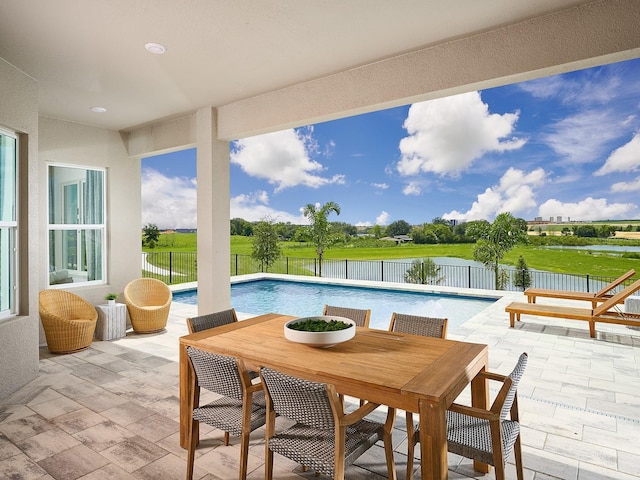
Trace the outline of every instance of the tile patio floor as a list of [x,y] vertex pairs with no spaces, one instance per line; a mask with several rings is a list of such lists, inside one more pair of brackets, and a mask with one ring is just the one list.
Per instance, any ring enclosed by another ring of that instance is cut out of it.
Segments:
[[[113,341],[95,341],[89,349],[75,355],[52,355],[42,348],[39,378],[0,403],[0,479],[24,480],[179,479],[186,475],[186,452],[179,447],[179,406],[177,337],[186,334],[185,317],[195,314],[195,307],[174,302],[167,330],[161,334],[137,335],[129,332],[126,338]],[[529,352],[529,363],[519,389],[525,475],[526,480],[640,479],[640,331],[621,326],[597,325],[598,339],[589,339],[587,323],[527,317],[514,329],[509,328],[504,306],[515,298],[522,300],[522,294],[509,294],[450,334],[448,338],[489,344],[491,370],[508,374],[522,350]],[[194,479],[236,479],[239,454],[237,438],[227,447],[222,446],[222,433],[202,426],[201,446],[197,452]],[[347,478],[375,480],[385,478],[383,447],[376,446],[347,471]],[[263,478],[263,429],[253,433],[249,461],[250,479]],[[398,478],[405,479],[406,449],[403,415],[400,411],[394,436]],[[470,461],[449,455],[449,479],[483,478],[494,479],[493,474],[474,474]],[[276,479],[319,478],[281,457],[276,457]],[[508,478],[516,478],[512,463],[507,468]],[[464,392],[459,401],[468,400]]]

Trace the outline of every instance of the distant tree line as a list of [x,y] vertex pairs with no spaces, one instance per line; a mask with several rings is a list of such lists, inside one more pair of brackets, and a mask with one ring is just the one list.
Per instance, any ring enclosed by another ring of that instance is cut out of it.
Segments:
[[[395,221],[387,226],[374,225],[363,229],[344,222],[327,222],[327,227],[333,243],[344,243],[355,241],[367,244],[367,238],[376,240],[401,236],[409,236],[415,244],[475,243],[478,238],[473,232],[477,232],[486,228],[491,223],[485,220],[456,223],[437,217],[432,222],[413,226],[404,220]],[[272,222],[271,226],[276,233],[280,241],[311,242],[311,238],[309,226],[297,225],[286,222]],[[254,237],[256,226],[262,222],[250,222],[240,218],[235,218],[230,221],[230,235]],[[527,227],[526,221],[522,219],[515,219],[518,227],[525,231]]]
[[[636,231],[640,231],[640,225],[635,227],[630,224],[623,228],[616,226],[604,224],[601,225],[589,224],[583,225],[564,226],[561,231],[562,236],[572,236],[584,238],[608,238],[614,236],[616,231],[624,231],[629,232]],[[539,235],[544,236],[548,234],[540,227],[532,227],[528,230],[533,231],[537,231]]]

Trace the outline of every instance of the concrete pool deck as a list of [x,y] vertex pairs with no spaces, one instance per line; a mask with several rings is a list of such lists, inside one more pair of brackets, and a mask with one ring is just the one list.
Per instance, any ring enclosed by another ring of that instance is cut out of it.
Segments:
[[[184,477],[186,452],[178,447],[178,337],[186,334],[185,317],[197,315],[196,306],[173,302],[166,332],[142,336],[129,331],[126,337],[115,341],[95,341],[89,349],[74,355],[55,356],[41,348],[40,376],[0,404],[0,478],[33,479],[171,479]],[[539,480],[640,479],[640,331],[622,326],[597,324],[597,338],[590,339],[587,322],[527,316],[513,330],[503,309],[509,302],[525,298],[519,292],[490,292],[501,298],[448,335],[450,339],[489,344],[490,370],[508,374],[522,351],[529,352],[529,363],[519,389],[525,478]],[[237,438],[224,448],[221,432],[203,428],[203,446],[197,451],[195,477],[208,480],[237,478],[238,446]],[[346,472],[349,479],[385,479],[383,448],[377,446]],[[399,413],[394,434],[398,479],[405,479],[406,437],[402,412]],[[263,478],[263,430],[252,435],[249,465],[251,479]],[[449,479],[494,478],[492,473],[484,476],[473,472],[470,461],[449,454]],[[312,478],[313,474],[280,457],[276,459],[276,479]],[[507,467],[507,478],[516,478],[512,460]],[[465,391],[459,400],[463,404],[469,400]],[[547,303],[570,304],[551,300]]]

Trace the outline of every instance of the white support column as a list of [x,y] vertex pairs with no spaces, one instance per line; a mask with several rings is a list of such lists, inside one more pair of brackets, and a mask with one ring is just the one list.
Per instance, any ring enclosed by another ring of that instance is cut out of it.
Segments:
[[196,137],[197,157],[197,255],[198,277],[198,314],[210,313],[230,307],[230,152],[229,143],[217,140],[217,110],[211,106],[197,110],[197,133]]

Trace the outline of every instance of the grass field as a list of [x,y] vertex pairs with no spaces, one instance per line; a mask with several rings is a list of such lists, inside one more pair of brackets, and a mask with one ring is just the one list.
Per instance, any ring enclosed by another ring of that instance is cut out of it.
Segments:
[[[640,258],[623,258],[619,253],[602,251],[591,251],[587,249],[552,249],[527,245],[514,247],[506,256],[503,263],[514,266],[521,254],[530,268],[559,273],[588,274],[617,277],[632,268],[640,273]],[[355,248],[351,245],[333,247],[325,251],[325,259],[370,260],[434,257],[453,257],[473,260],[473,244],[414,245],[406,244],[397,246],[391,244],[386,248]],[[161,235],[159,245],[154,250],[144,249],[149,252],[171,251],[178,252],[195,252],[197,248],[195,233],[175,233]],[[291,242],[281,242],[283,256],[295,258],[316,258],[315,250],[311,245]],[[231,236],[231,254],[251,255],[251,237]]]

